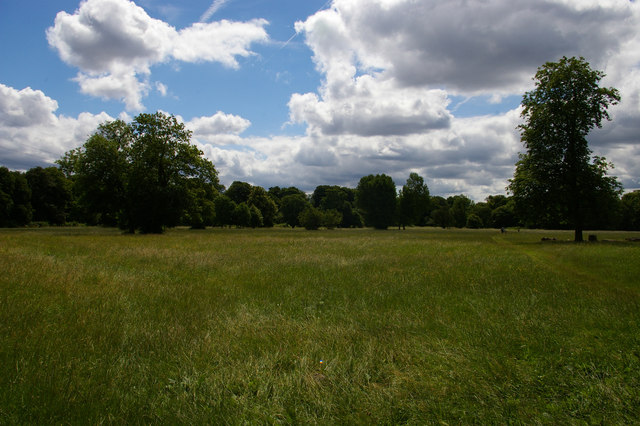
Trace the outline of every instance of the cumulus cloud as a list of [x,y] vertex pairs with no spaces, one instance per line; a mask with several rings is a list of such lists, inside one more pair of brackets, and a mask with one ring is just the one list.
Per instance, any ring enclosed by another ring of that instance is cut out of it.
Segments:
[[95,130],[99,124],[112,119],[108,114],[102,113],[97,115],[86,113],[81,114],[76,118],[68,117],[54,114],[58,107],[58,103],[40,91],[29,88],[18,90],[0,83],[0,157],[3,165],[12,169],[27,169],[37,165],[50,165],[67,151],[83,144],[86,140]]
[[196,117],[184,124],[190,130],[194,132],[194,138],[203,141],[214,144],[226,145],[232,140],[237,140],[236,136],[243,132],[251,125],[250,121],[242,117],[231,114],[227,114],[219,111],[215,114],[207,117]]
[[519,92],[529,81],[532,74],[540,64],[564,56],[583,56],[600,64],[608,57],[619,51],[621,42],[636,33],[636,21],[631,19],[633,4],[625,0],[607,2],[551,0],[487,0],[482,2],[425,0],[420,2],[407,0],[334,0],[332,9],[323,11],[298,24],[297,30],[304,32],[320,69],[326,72],[328,80],[348,64],[356,64],[363,69],[381,69],[401,86],[430,86],[445,87],[452,92],[470,94],[504,91]]
[[481,96],[493,105],[499,105],[509,95],[519,95],[532,88],[532,78],[538,66],[565,56],[583,56],[597,69],[604,69],[610,76],[604,83],[620,88],[624,102],[612,108],[614,121],[592,135],[594,154],[605,155],[617,165],[615,170],[625,185],[638,185],[639,168],[629,160],[638,149],[635,135],[640,134],[640,80],[638,74],[640,6],[627,0],[589,1],[565,0],[488,0],[481,2],[424,0],[334,0],[330,9],[321,11],[296,24],[296,30],[304,35],[324,80],[316,93],[294,93],[289,100],[290,121],[307,123],[307,139],[298,146],[296,161],[307,166],[322,165],[309,173],[326,173],[329,183],[354,175],[384,172],[393,176],[397,184],[402,184],[411,171],[420,171],[437,193],[447,194],[464,192],[479,200],[492,193],[503,193],[514,168],[518,152],[523,150],[516,127],[520,122],[519,109],[496,115],[459,118],[449,108],[451,94],[470,98]]
[[264,28],[268,22],[260,19],[244,22],[228,22],[198,23],[179,31],[163,21],[152,18],[140,7],[130,0],[84,0],[73,14],[61,12],[56,16],[54,25],[47,30],[47,38],[51,46],[56,49],[62,60],[80,70],[76,79],[84,93],[105,98],[123,100],[129,110],[142,110],[142,98],[148,93],[150,69],[154,64],[173,59],[188,62],[218,62],[233,69],[238,67],[237,57],[245,57],[253,54],[249,48],[252,43],[265,41],[269,38]]

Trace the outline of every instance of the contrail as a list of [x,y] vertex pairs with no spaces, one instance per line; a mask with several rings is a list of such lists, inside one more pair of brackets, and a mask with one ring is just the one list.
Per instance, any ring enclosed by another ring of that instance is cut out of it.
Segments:
[[208,21],[214,13],[227,3],[230,0],[214,0],[210,7],[207,10],[200,18],[199,22],[204,23]]
[[[298,33],[297,31],[279,48],[281,49],[285,48],[293,39],[297,37]],[[318,9],[314,14],[324,9],[330,4],[331,4],[333,0],[328,0],[325,4]]]

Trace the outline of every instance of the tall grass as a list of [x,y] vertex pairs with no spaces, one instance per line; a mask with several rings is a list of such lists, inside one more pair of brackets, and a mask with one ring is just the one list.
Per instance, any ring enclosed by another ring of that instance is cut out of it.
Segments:
[[[619,241],[579,244],[562,242],[572,236],[561,232],[446,231],[435,229],[412,229],[405,231],[341,230],[313,232],[285,229],[259,230],[173,230],[162,236],[121,235],[118,231],[94,228],[53,228],[33,230],[0,230],[0,423],[309,423],[542,422],[633,422],[640,418],[640,245],[624,242],[624,233],[598,236]],[[559,241],[540,243],[540,236],[556,237]]]

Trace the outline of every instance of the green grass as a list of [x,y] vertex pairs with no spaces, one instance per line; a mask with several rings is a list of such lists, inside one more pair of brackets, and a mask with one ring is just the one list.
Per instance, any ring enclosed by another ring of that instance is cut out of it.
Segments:
[[[51,228],[32,230],[0,230],[0,424],[219,423],[447,423],[631,423],[640,417],[640,244],[623,241],[630,234],[598,232],[599,243],[569,244],[572,234],[559,231],[508,232],[428,229],[308,231],[284,229],[258,230],[212,229],[204,231],[173,230],[162,236],[122,235],[117,231],[97,228]],[[542,236],[558,238],[553,242],[539,242]]]

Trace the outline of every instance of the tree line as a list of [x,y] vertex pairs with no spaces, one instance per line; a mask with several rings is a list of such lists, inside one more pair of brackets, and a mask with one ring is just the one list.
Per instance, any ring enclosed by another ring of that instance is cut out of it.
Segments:
[[309,196],[296,187],[266,189],[236,180],[227,189],[220,184],[215,167],[190,140],[192,134],[174,117],[161,113],[137,115],[131,123],[118,120],[102,124],[82,146],[68,152],[56,162],[59,167],[35,168],[23,173],[0,167],[0,227],[24,226],[32,222],[60,225],[70,221],[94,225],[117,226],[130,232],[159,233],[167,228],[184,224],[198,229],[209,226],[266,227],[283,224],[293,227],[302,226],[308,229],[369,226],[381,229],[390,227],[423,226],[486,228],[513,227],[574,229],[576,241],[582,241],[582,229],[611,229],[640,230],[640,190],[625,194],[616,178],[606,173],[614,166],[601,157],[593,156],[585,136],[609,118],[608,107],[621,101],[617,89],[598,86],[605,73],[591,69],[584,58],[563,58],[557,62],[549,62],[540,67],[534,78],[536,87],[522,97],[524,123],[519,128],[526,152],[521,154],[508,188],[512,196],[494,195],[477,204],[463,194],[446,198],[431,195],[422,177],[412,172],[399,192],[391,177],[383,174],[363,176],[355,188],[321,185]]

